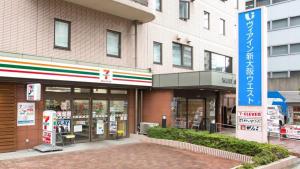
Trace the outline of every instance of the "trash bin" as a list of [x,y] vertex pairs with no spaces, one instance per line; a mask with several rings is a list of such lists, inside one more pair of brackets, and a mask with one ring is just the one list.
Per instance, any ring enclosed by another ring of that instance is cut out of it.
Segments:
[[216,127],[215,120],[212,120],[210,123],[210,131],[209,129],[210,133],[215,133],[216,131]]

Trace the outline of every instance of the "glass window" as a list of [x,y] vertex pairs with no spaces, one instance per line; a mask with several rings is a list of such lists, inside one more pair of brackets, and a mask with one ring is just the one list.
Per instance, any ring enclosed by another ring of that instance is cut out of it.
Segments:
[[270,0],[257,0],[256,3],[256,5],[257,7],[262,6],[269,5],[270,4]]
[[189,6],[189,1],[185,0],[180,0],[179,13],[180,17],[179,15],[179,18],[185,20],[189,19],[189,9],[190,11]]
[[285,19],[273,20],[272,23],[272,29],[277,29],[284,28],[288,26],[288,20],[286,17]]
[[106,94],[107,93],[107,89],[93,89],[93,93],[100,94]]
[[48,92],[53,92],[64,93],[71,92],[71,88],[69,87],[46,87],[45,91]]
[[220,36],[221,35],[225,35],[225,20],[221,18],[220,17],[219,31]]
[[300,53],[300,43],[296,43],[298,44],[291,44],[290,47],[290,52],[291,54]]
[[176,43],[173,43],[173,65],[187,67],[192,68],[192,47],[190,46],[180,44]]
[[111,90],[110,93],[113,94],[127,94],[127,90]]
[[291,17],[290,20],[290,26],[295,26],[300,25],[300,16],[294,16],[296,17]]
[[210,13],[206,11],[204,11],[204,28],[209,29],[210,29]]
[[107,32],[107,55],[110,56],[116,57],[120,57],[121,49],[121,33],[119,32],[117,32],[109,30]]
[[270,55],[270,47],[267,48],[267,54],[269,58]]
[[205,51],[204,52],[204,67],[206,71],[211,70],[210,65],[211,52]]
[[181,45],[176,43],[173,43],[173,64],[176,65],[181,65]]
[[272,49],[272,55],[283,55],[288,54],[288,45],[281,45],[279,46],[273,46]]
[[90,93],[90,89],[86,88],[74,88],[74,92],[77,93]]
[[155,3],[156,1],[155,7],[156,11],[160,11],[161,13],[162,9],[162,0],[156,0]]
[[267,30],[270,30],[270,21],[268,21],[267,24]]
[[162,44],[158,42],[153,42],[153,62],[157,64],[162,64]]
[[221,72],[225,72],[225,61],[224,63],[225,59],[224,56],[213,53],[211,55],[211,69],[214,71]]
[[232,57],[230,57],[214,53],[209,51],[205,51],[205,70],[210,70],[220,72],[232,73],[232,66],[233,68],[232,61]]
[[273,4],[276,3],[287,1],[288,0],[273,0],[272,2]]
[[54,46],[55,48],[70,49],[70,24],[72,24],[68,21],[61,20],[59,19],[55,19],[55,25],[54,42]]
[[225,57],[225,72],[230,73],[232,73],[232,58],[230,57]]
[[192,47],[188,46],[183,46],[183,66],[190,67],[192,67]]

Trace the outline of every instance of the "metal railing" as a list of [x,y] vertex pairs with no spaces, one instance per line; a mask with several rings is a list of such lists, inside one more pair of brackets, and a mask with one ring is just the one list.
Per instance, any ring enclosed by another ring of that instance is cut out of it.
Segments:
[[137,3],[138,3],[147,7],[148,7],[148,1],[150,0],[130,0]]

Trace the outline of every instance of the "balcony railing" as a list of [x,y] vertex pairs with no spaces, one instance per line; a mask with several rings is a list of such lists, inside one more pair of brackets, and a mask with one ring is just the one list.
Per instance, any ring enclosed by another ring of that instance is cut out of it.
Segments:
[[140,4],[145,6],[148,7],[148,1],[150,0],[130,0]]

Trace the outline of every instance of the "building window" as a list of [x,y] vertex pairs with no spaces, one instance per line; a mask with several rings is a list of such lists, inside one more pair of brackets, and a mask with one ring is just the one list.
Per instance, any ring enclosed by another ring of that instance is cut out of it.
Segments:
[[300,53],[300,43],[296,43],[298,44],[291,44],[290,47],[290,53],[293,54]]
[[300,16],[294,16],[296,17],[291,17],[290,20],[290,26],[296,26],[300,25]]
[[204,28],[208,29],[209,31],[210,27],[210,13],[206,11],[204,11]]
[[153,63],[158,64],[162,64],[162,43],[157,42],[153,42]]
[[272,56],[283,55],[287,55],[288,53],[288,45],[281,45],[279,46],[272,46],[272,53],[271,51]]
[[155,3],[156,1],[155,7],[156,11],[157,11],[161,12],[162,10],[162,0],[156,0]]
[[270,21],[268,21],[267,24],[267,29],[269,32],[270,28]]
[[179,18],[183,20],[186,20],[190,18],[190,2],[186,0],[180,0],[179,9],[179,16],[180,14]]
[[121,33],[119,32],[108,30],[107,31],[107,42],[106,46],[107,50],[107,56],[117,57],[121,57]]
[[54,41],[54,48],[63,49],[71,50],[70,49],[70,39],[71,35],[70,30],[71,26],[71,22],[63,20],[57,19],[54,20],[55,24]]
[[246,9],[249,9],[254,8],[254,0],[249,0],[251,1],[247,1],[246,4]]
[[225,35],[225,33],[226,29],[225,31],[226,24],[224,19],[220,18],[219,30],[219,34],[222,35],[226,36]]
[[267,56],[270,57],[271,53],[270,54],[271,48],[272,47],[268,47],[267,50]]
[[256,5],[257,7],[269,5],[270,4],[270,0],[257,0],[256,3]]
[[285,19],[273,20],[272,23],[272,29],[277,29],[284,28],[288,26],[288,20],[286,17]]
[[286,1],[288,0],[272,0],[272,2],[273,4]]
[[210,70],[218,72],[221,72],[232,73],[232,57],[230,57],[223,55],[217,54],[209,51],[205,51],[205,66],[204,64],[205,70]]
[[178,66],[180,66],[188,68],[192,68],[192,47],[190,46],[185,45],[173,42],[173,65]]

